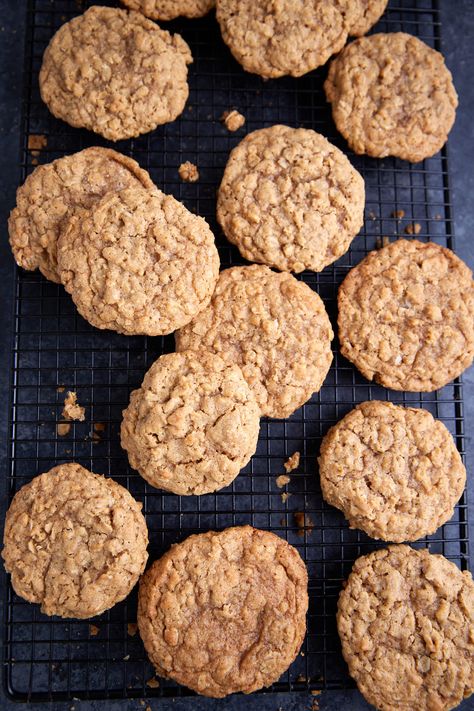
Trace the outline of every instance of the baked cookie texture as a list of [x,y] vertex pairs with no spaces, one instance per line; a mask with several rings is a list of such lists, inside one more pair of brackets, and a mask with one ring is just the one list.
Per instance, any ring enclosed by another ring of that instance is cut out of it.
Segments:
[[192,351],[163,355],[155,362],[145,376],[141,388],[132,392],[128,408],[124,411],[121,429],[121,445],[127,452],[130,463],[151,485],[182,495],[203,494],[218,490],[230,484],[249,460],[257,446],[260,412],[254,397],[238,365],[227,364],[218,356],[210,353]]
[[246,526],[191,536],[181,543],[175,545],[145,573],[140,582],[138,609],[138,627],[147,652],[159,675],[171,678],[203,695],[218,698],[237,692],[250,693],[275,682],[294,660],[303,641],[306,629],[305,617],[308,604],[306,567],[296,549],[274,534]]
[[146,524],[139,504],[126,489],[110,479],[94,474],[75,463],[62,464],[35,478],[16,493],[6,516],[2,556],[16,593],[30,602],[39,603],[43,613],[68,618],[87,618],[100,614],[128,596],[146,566],[148,537]]
[[433,243],[423,243],[416,240],[398,240],[377,251],[373,251],[348,273],[338,291],[338,314],[339,337],[342,354],[356,365],[365,377],[389,388],[408,391],[433,391],[442,387],[460,375],[472,362],[474,355],[474,284],[471,270],[450,250]]
[[76,127],[89,129],[113,141],[134,137],[153,130],[159,125],[174,120],[183,110],[188,96],[187,67],[192,61],[191,51],[186,43],[178,34],[172,35],[139,13],[110,7],[92,6],[83,14],[66,23],[56,32],[45,51],[39,77],[41,96],[53,115]]
[[359,7],[359,18],[351,25],[349,34],[352,36],[359,37],[365,34],[380,18],[384,12],[388,3],[388,0],[357,0]]
[[332,361],[331,343],[333,332],[322,300],[311,288],[288,273],[275,273],[265,266],[254,265],[227,269],[221,272],[209,305],[191,322],[175,334],[177,350],[209,351],[219,355],[228,363],[239,365],[247,382],[252,390],[263,415],[282,418],[288,417],[321,387]]
[[138,11],[150,18],[156,20],[172,20],[179,16],[184,16],[190,18],[197,18],[206,15],[215,5],[215,0],[122,0],[123,4],[130,9]]
[[331,63],[324,86],[327,99],[332,105],[333,119],[338,129],[355,153],[378,157],[395,156],[408,161],[417,162],[434,155],[442,148],[453,125],[458,101],[451,74],[445,64],[443,56],[416,37],[403,33],[381,33],[359,39],[348,45]]
[[389,402],[371,401],[360,404],[329,430],[323,440],[318,462],[323,496],[327,502],[343,511],[352,528],[360,528],[374,538],[397,542],[412,541],[435,532],[437,528],[452,517],[455,505],[463,493],[466,480],[466,471],[451,435],[443,423],[437,420],[426,410],[397,406]]
[[57,241],[68,219],[79,210],[88,209],[108,192],[117,192],[128,187],[138,187],[153,188],[153,183],[147,171],[141,169],[136,161],[111,149],[99,147],[91,147],[77,153],[60,158],[50,163],[38,166],[17,191],[16,206],[11,212],[8,223],[10,243],[16,262],[27,271],[39,268],[45,277],[54,282],[61,283],[57,266]]
[[62,283],[71,295],[81,315],[97,328],[114,330],[120,333],[158,335],[168,334],[190,321],[199,311],[207,306],[218,277],[219,259],[213,235],[205,220],[189,212],[180,202],[156,189],[130,188],[117,193],[108,193],[89,210],[72,217],[58,241],[58,263]]
[[359,558],[355,563],[346,585],[339,598],[337,620],[343,654],[350,671],[364,697],[380,711],[395,711],[416,709],[420,711],[449,711],[474,692],[474,583],[469,571],[462,572],[443,556],[431,554],[426,550],[416,550],[404,545],[394,545]]
[[231,152],[218,193],[217,216],[227,238],[236,245],[244,258],[269,265],[281,270],[299,272],[305,269],[320,271],[347,251],[352,240],[363,225],[365,198],[364,180],[342,152],[321,135],[312,130],[277,125],[249,133]]

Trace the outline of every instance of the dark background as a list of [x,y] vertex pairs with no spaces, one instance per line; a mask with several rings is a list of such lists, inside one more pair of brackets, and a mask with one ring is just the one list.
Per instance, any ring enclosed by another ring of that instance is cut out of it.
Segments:
[[[0,218],[2,227],[0,243],[0,327],[2,336],[0,340],[0,471],[2,477],[6,475],[9,370],[7,366],[11,347],[11,296],[13,292],[13,262],[8,244],[6,222],[9,212],[15,201],[15,191],[20,179],[19,159],[22,74],[23,70],[25,0],[0,0]],[[451,186],[457,254],[474,268],[474,177],[472,167],[474,163],[474,0],[440,0],[443,50],[447,64],[453,74],[460,101],[456,123],[449,139]],[[207,711],[222,709],[236,710],[245,707],[249,710],[293,711],[311,708],[312,700],[316,698],[322,711],[360,711],[370,708],[356,691],[326,692],[315,698],[306,693],[280,694],[260,694],[249,697],[239,696],[217,701],[193,697],[175,700],[152,699],[145,702],[153,709],[184,711],[188,709]],[[463,376],[466,429],[466,462],[468,470],[468,498],[470,505],[469,519],[474,522],[474,482],[471,473],[474,468],[474,444],[471,433],[474,420],[474,367]],[[138,700],[90,702],[78,701],[56,704],[29,704],[30,710],[43,709],[89,711],[101,709],[119,711],[145,709]],[[0,711],[9,711],[19,706],[4,697],[0,688]],[[474,696],[459,707],[463,711],[474,710]],[[2,574],[0,579],[0,606],[4,598],[1,587],[6,584],[6,576]],[[4,497],[5,487],[0,486],[0,496]]]

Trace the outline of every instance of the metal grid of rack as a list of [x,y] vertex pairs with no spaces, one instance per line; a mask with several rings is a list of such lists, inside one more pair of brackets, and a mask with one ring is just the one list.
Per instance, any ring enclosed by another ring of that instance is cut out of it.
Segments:
[[[316,460],[322,435],[357,403],[369,399],[385,399],[426,408],[447,425],[463,453],[462,385],[457,381],[434,394],[395,393],[368,383],[339,353],[336,342],[333,365],[321,391],[287,420],[262,420],[258,451],[233,484],[220,492],[200,497],[180,497],[150,488],[129,466],[119,443],[121,412],[149,366],[161,353],[173,350],[173,338],[126,337],[93,329],[79,316],[65,291],[36,274],[18,270],[14,298],[15,334],[12,359],[11,460],[8,483],[10,499],[25,482],[59,462],[74,460],[125,485],[143,503],[149,529],[151,560],[191,533],[247,523],[276,532],[298,548],[308,567],[310,599],[307,635],[300,655],[273,690],[336,689],[352,685],[340,652],[335,622],[337,595],[356,558],[380,545],[358,531],[350,530],[341,513],[322,502]],[[238,252],[224,240],[215,220],[215,195],[229,151],[249,131],[276,123],[315,128],[347,152],[347,147],[335,130],[323,92],[324,68],[298,79],[263,80],[242,71],[221,40],[213,15],[201,20],[168,22],[169,29],[180,32],[190,45],[195,60],[190,70],[190,95],[184,114],[176,121],[138,139],[120,142],[114,147],[138,160],[159,186],[208,220],[216,235],[223,267],[243,263]],[[157,690],[145,684],[154,675],[138,636],[129,635],[127,625],[136,621],[136,593],[96,620],[88,621],[67,621],[42,615],[37,606],[22,601],[9,589],[6,606],[4,683],[9,696],[18,700],[51,700],[185,695],[191,692],[162,679]],[[394,159],[377,160],[348,154],[366,180],[367,200],[365,226],[346,255],[321,273],[300,275],[323,297],[334,325],[337,288],[347,272],[384,238],[396,239],[411,222],[422,226],[417,238],[453,247],[447,155],[446,151],[416,166]],[[37,77],[44,49],[57,28],[89,5],[79,0],[28,0],[23,132],[21,158],[24,178],[36,165],[95,144],[105,145],[101,139],[54,119],[40,100]],[[440,50],[440,25],[436,0],[394,0],[374,31],[407,31]],[[468,563],[467,502],[462,498],[452,520],[431,537],[416,544],[444,554],[464,570]],[[86,409],[86,421],[73,423],[67,436],[56,433],[65,394],[62,389],[75,390]],[[283,463],[294,451],[301,451],[300,466],[292,474],[285,503],[274,479],[283,472]],[[224,110],[238,108],[246,117],[245,128],[232,135],[219,120]],[[186,159],[198,164],[200,181],[186,185],[178,179],[177,167]],[[47,143],[38,156],[28,147],[31,134],[45,136]],[[305,513],[312,525],[301,531],[295,518],[297,512]]]

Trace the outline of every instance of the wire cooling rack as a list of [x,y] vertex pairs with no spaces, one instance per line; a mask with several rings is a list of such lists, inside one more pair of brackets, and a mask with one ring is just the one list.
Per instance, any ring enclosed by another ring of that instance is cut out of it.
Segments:
[[[79,316],[65,291],[36,274],[18,270],[14,298],[15,333],[11,369],[11,462],[8,481],[10,498],[28,480],[58,463],[73,460],[124,485],[143,503],[150,534],[150,561],[191,533],[246,523],[276,532],[298,548],[308,567],[310,600],[307,635],[300,656],[272,690],[339,689],[352,685],[340,652],[335,620],[337,595],[356,558],[379,545],[360,532],[350,531],[341,513],[323,503],[315,463],[322,435],[356,403],[374,398],[424,407],[447,425],[462,453],[464,437],[462,386],[458,381],[433,394],[398,394],[370,384],[340,355],[336,344],[333,364],[321,392],[286,421],[263,419],[257,453],[231,486],[219,492],[201,497],[180,497],[150,488],[139,475],[131,471],[119,443],[120,414],[149,366],[161,353],[173,350],[172,338],[126,337],[92,328]],[[249,131],[276,123],[315,128],[346,151],[348,147],[336,133],[323,92],[324,68],[301,78],[266,81],[242,71],[221,40],[214,15],[201,20],[169,22],[169,29],[180,32],[191,46],[195,61],[190,70],[190,98],[181,118],[139,139],[121,142],[114,147],[138,160],[162,189],[184,202],[189,209],[207,218],[216,235],[223,267],[241,263],[238,252],[224,240],[215,219],[215,194],[230,150]],[[161,679],[159,689],[146,686],[153,673],[138,635],[128,634],[128,623],[136,622],[136,594],[93,621],[66,621],[41,615],[38,606],[21,601],[10,588],[6,602],[4,683],[9,696],[17,700],[52,700],[187,695],[190,691]],[[346,256],[320,274],[306,273],[300,276],[323,297],[334,325],[337,289],[348,270],[384,239],[399,236],[413,222],[421,227],[417,237],[454,248],[446,150],[416,166],[394,159],[377,160],[349,155],[366,180],[367,200],[365,226]],[[38,73],[44,48],[58,27],[88,6],[78,0],[29,0],[27,12],[23,131],[21,153],[23,179],[38,164],[104,141],[87,132],[71,128],[51,116],[39,97]],[[440,50],[440,27],[437,3],[431,0],[394,0],[375,31],[408,31]],[[452,520],[420,544],[447,556],[464,570],[468,564],[467,503],[463,497]],[[69,434],[59,437],[57,427],[65,395],[64,389],[77,391],[79,402],[86,407],[86,421],[73,423]],[[285,503],[275,481],[287,456],[301,451],[301,465],[292,474]],[[219,120],[223,112],[236,107],[246,116],[245,128],[232,135]],[[186,159],[199,167],[200,181],[194,184],[181,183],[176,169]],[[305,513],[311,526],[301,531],[294,513]],[[37,155],[33,136],[44,136],[47,143]]]

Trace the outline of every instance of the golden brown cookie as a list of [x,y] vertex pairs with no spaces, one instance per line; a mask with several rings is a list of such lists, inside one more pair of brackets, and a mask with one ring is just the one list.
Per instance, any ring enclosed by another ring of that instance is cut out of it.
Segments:
[[430,554],[427,550],[416,550],[404,545],[394,545],[359,558],[355,563],[346,585],[339,598],[337,620],[343,654],[350,671],[364,697],[380,711],[449,711],[474,692],[474,583],[469,571],[462,572],[443,556]]
[[347,251],[352,240],[362,227],[365,201],[364,181],[344,154],[321,135],[309,129],[276,125],[249,133],[231,152],[218,193],[217,216],[227,238],[238,247],[243,257],[251,261],[263,263],[281,270],[299,272],[305,269],[320,271]]
[[450,250],[433,243],[423,243],[416,240],[398,240],[379,250],[371,252],[363,261],[349,272],[339,289],[338,298],[338,314],[339,338],[342,354],[356,365],[365,377],[395,390],[420,391],[433,391],[442,387],[461,374],[472,362],[474,355],[474,284],[471,270]]
[[71,218],[58,243],[58,263],[62,283],[71,295],[81,315],[97,328],[114,330],[126,334],[164,335],[186,324],[208,304],[218,276],[219,259],[213,235],[205,220],[189,212],[180,202],[156,189],[130,188],[117,193],[109,193],[89,210]]
[[42,613],[64,617],[85,618],[100,614],[128,596],[143,571],[148,557],[146,550],[148,542],[146,522],[141,512],[141,505],[121,486],[112,480],[92,473],[78,464],[71,463],[60,465],[35,478],[16,493],[6,517],[2,555],[15,592],[28,601],[41,604]]
[[372,26],[378,21],[384,12],[388,3],[388,0],[357,0],[359,7],[359,18],[351,25],[349,33],[350,35],[359,37],[367,33]]
[[130,463],[151,485],[182,495],[203,494],[218,490],[230,484],[249,460],[255,451],[258,439],[260,411],[253,395],[239,367],[234,364],[226,364],[219,356],[209,353],[188,351],[163,355],[154,363],[145,376],[141,388],[132,392],[128,408],[124,411],[121,429],[121,445],[127,452]]
[[220,698],[236,692],[249,693],[273,683],[285,672],[298,653],[306,631],[305,617],[308,604],[306,568],[296,549],[274,534],[246,526],[191,536],[181,543],[175,545],[145,573],[140,582],[138,610],[138,627],[147,652],[159,675],[170,678],[206,696]]
[[11,245],[15,259],[20,266],[28,270],[39,269],[45,277],[60,284],[60,278],[57,269],[57,240],[68,218],[83,208],[89,208],[108,192],[117,192],[127,187],[140,186],[151,188],[153,183],[148,173],[140,167],[136,161],[111,149],[98,147],[91,147],[77,153],[57,159],[49,164],[38,166],[17,191],[17,205],[11,212],[8,225]]
[[177,350],[206,350],[219,355],[228,363],[239,365],[256,398],[263,415],[282,418],[288,417],[321,387],[332,361],[331,343],[333,332],[322,300],[310,287],[287,273],[275,273],[265,266],[254,265],[245,267],[234,267],[221,272],[211,302],[194,320],[175,334]]
[[197,18],[206,15],[215,5],[215,0],[122,0],[123,4],[130,9],[138,11],[150,18],[156,20],[172,20],[179,16],[184,16],[190,18]]
[[349,31],[361,18],[363,3],[352,0],[258,0],[216,0],[216,15],[224,40],[237,60],[247,71],[271,78],[287,75],[298,77],[326,63],[331,55],[341,50],[347,39]]
[[381,33],[359,39],[351,43],[331,62],[327,80],[324,85],[327,99],[332,105],[333,118],[338,129],[356,153],[378,157],[395,156],[415,163],[436,154],[443,146],[454,122],[458,101],[451,74],[445,64],[443,56],[416,37],[403,33]]
[[188,96],[187,65],[192,62],[191,52],[185,41],[177,34],[173,35],[163,30],[140,13],[102,6],[92,6],[83,14],[64,24],[54,35],[44,54],[39,80],[42,99],[54,115],[73,126],[87,128],[113,141],[134,137],[153,130],[159,125],[173,120],[182,112]]
[[343,511],[352,528],[359,528],[374,538],[397,542],[412,541],[432,533],[452,517],[455,505],[463,493],[466,480],[466,471],[451,435],[443,423],[434,419],[426,410],[397,406],[389,402],[371,401],[360,404],[329,430],[322,442],[319,463],[322,493],[327,502]]

